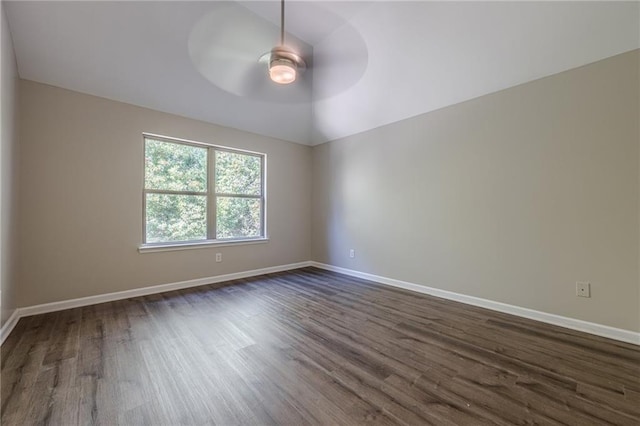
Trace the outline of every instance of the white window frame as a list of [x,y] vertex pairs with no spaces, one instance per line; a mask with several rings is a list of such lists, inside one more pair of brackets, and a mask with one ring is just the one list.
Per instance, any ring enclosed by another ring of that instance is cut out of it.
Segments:
[[[217,145],[208,143],[148,133],[143,133],[143,142],[142,147],[143,151],[142,204],[142,243],[139,247],[139,252],[150,252],[170,250],[180,250],[198,248],[214,245],[254,244],[268,241],[266,227],[266,154],[262,153]],[[157,190],[146,188],[146,143],[147,139],[170,143],[192,146],[207,149],[207,187],[205,192],[195,191]],[[193,195],[206,197],[207,209],[207,238],[202,240],[195,240],[171,242],[156,242],[150,243],[146,242],[146,225],[147,221],[146,208],[147,194]],[[217,151],[221,151],[257,157],[261,159],[261,186],[259,195],[252,195],[221,193],[216,193],[215,182],[215,156]],[[261,208],[260,215],[260,223],[261,231],[259,236],[251,237],[216,238],[217,214],[217,197],[230,197],[256,199],[260,201]]]

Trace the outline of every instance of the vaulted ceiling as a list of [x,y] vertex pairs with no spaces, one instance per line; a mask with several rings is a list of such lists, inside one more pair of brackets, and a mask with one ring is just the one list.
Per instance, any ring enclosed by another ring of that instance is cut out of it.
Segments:
[[[26,79],[287,140],[311,145],[357,133],[576,67],[640,47],[640,4],[636,2],[377,2],[286,1],[286,25],[289,42],[305,53],[311,68],[291,86],[276,86],[268,80],[266,65],[258,64],[258,58],[278,42],[279,2],[112,1],[108,2],[9,1],[5,4],[20,76]],[[238,65],[241,60],[252,64],[251,73]]]

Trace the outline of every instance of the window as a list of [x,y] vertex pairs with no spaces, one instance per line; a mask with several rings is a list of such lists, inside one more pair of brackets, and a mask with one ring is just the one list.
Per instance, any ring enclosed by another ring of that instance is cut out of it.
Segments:
[[264,183],[265,155],[150,135],[144,135],[145,160],[144,183],[144,243],[149,245],[156,244],[173,244],[218,241],[231,241],[264,238],[264,208],[265,204]]

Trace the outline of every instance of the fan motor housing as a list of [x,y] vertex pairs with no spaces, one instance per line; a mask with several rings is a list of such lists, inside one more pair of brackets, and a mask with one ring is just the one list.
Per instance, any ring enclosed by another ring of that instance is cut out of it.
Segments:
[[306,64],[304,60],[298,55],[290,49],[285,46],[275,46],[271,51],[269,62],[270,66],[277,64],[283,64],[294,65],[299,73],[306,69]]

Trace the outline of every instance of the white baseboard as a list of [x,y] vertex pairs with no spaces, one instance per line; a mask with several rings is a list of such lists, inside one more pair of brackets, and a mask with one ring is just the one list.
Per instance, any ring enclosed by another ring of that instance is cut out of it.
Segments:
[[253,270],[177,282],[139,288],[117,292],[55,302],[19,308],[15,310],[9,319],[0,330],[0,344],[2,344],[13,329],[20,318],[40,314],[103,303],[113,301],[177,290],[256,276],[306,267],[311,266],[311,261],[306,261],[297,263],[264,268]]
[[16,309],[0,330],[0,345],[4,342],[15,326],[20,318],[40,314],[113,301],[199,286],[301,268],[311,266],[352,276],[412,291],[485,308],[551,324],[608,338],[633,344],[640,345],[640,333],[525,308],[412,283],[353,270],[312,261],[307,261],[292,264],[270,267],[247,271],[152,286],[117,292],[25,307]]
[[18,309],[15,309],[11,315],[5,323],[0,330],[0,344],[2,344],[8,336],[15,326],[20,318],[19,314]]
[[316,262],[310,262],[311,266],[352,276],[412,291],[489,309],[551,324],[608,338],[633,344],[640,345],[640,333],[599,324],[548,313],[494,301],[448,291],[376,275]]

